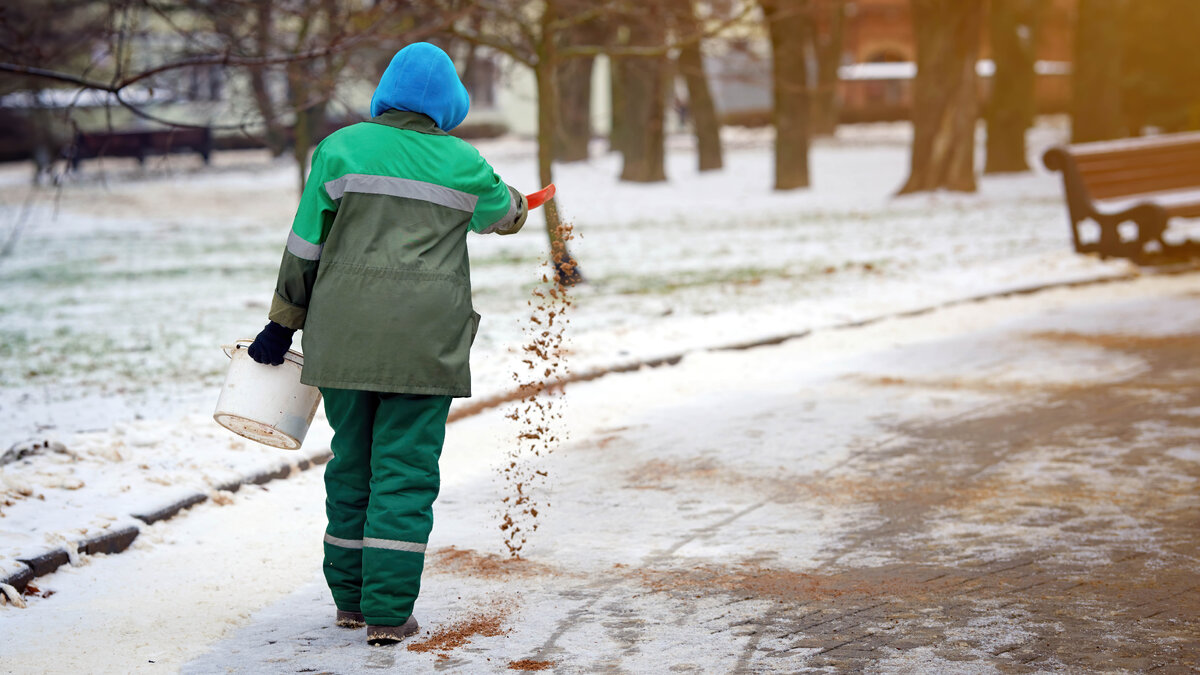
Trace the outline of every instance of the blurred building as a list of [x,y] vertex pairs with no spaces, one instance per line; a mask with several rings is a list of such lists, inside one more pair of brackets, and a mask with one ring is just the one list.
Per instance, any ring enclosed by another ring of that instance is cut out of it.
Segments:
[[[842,122],[907,119],[912,99],[912,80],[916,72],[916,51],[910,0],[849,0],[844,2],[843,43],[837,91]],[[765,123],[770,116],[769,46],[763,36],[756,40],[735,41],[726,52],[712,57],[709,64],[719,108],[728,121],[736,123]],[[1070,67],[1075,10],[1078,0],[1046,0],[1037,35],[1036,97],[1040,112],[1065,112],[1070,98]],[[840,0],[810,0],[815,10],[817,41],[829,40],[834,28],[828,17]],[[993,70],[985,19],[981,37],[981,98],[987,98],[988,80]]]
[[[869,63],[915,61],[915,45],[912,28],[911,0],[849,0],[846,5],[846,21],[844,31],[844,51],[849,63]],[[1038,37],[1038,59],[1052,61],[1071,61],[1071,35],[1075,10],[1078,0],[1043,0],[1046,4]],[[983,34],[983,58],[990,58],[986,28]],[[814,0],[819,5],[829,5],[833,0]],[[826,23],[821,29],[829,30]]]

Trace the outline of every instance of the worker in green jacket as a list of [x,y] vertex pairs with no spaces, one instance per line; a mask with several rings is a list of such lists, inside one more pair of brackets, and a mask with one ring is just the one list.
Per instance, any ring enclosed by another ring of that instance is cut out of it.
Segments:
[[295,331],[303,329],[303,382],[320,388],[334,436],[325,475],[328,525],[324,539],[324,572],[336,605],[338,626],[367,627],[369,644],[392,644],[419,630],[413,614],[432,520],[432,505],[439,491],[439,461],[451,399],[472,393],[468,356],[481,317],[473,310],[466,233],[514,234],[524,225],[528,205],[522,194],[506,185],[471,145],[446,133],[466,117],[470,101],[450,58],[433,44],[415,43],[398,52],[385,71],[371,101],[372,119],[337,131],[318,145],[282,259],[268,323],[248,350],[258,363],[281,364]]

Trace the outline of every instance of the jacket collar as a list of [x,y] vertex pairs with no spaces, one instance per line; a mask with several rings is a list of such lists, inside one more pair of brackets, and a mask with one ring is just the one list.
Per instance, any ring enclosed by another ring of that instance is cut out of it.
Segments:
[[435,135],[449,135],[437,126],[433,119],[423,114],[414,112],[389,109],[368,121],[400,129]]

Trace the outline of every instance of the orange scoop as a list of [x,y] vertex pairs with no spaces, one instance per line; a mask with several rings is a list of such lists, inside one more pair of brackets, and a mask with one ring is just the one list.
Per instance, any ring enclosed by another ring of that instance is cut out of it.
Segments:
[[540,207],[546,202],[553,198],[556,192],[556,186],[552,183],[538,191],[526,195],[527,204],[530,210]]

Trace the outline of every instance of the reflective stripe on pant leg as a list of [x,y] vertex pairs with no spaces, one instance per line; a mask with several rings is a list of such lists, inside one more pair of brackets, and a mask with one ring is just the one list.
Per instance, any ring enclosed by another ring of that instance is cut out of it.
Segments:
[[374,417],[378,399],[376,393],[358,391],[322,388],[326,413],[334,434],[331,447],[334,456],[325,469],[327,527],[324,543],[323,571],[337,608],[346,611],[360,611],[362,587],[362,539],[370,491],[370,462]]
[[443,396],[382,395],[376,415],[373,441],[371,494],[364,531],[362,610],[370,624],[399,625],[409,617],[419,591],[425,549],[432,526],[432,507],[439,490],[439,460],[445,433],[445,426],[451,398]]

